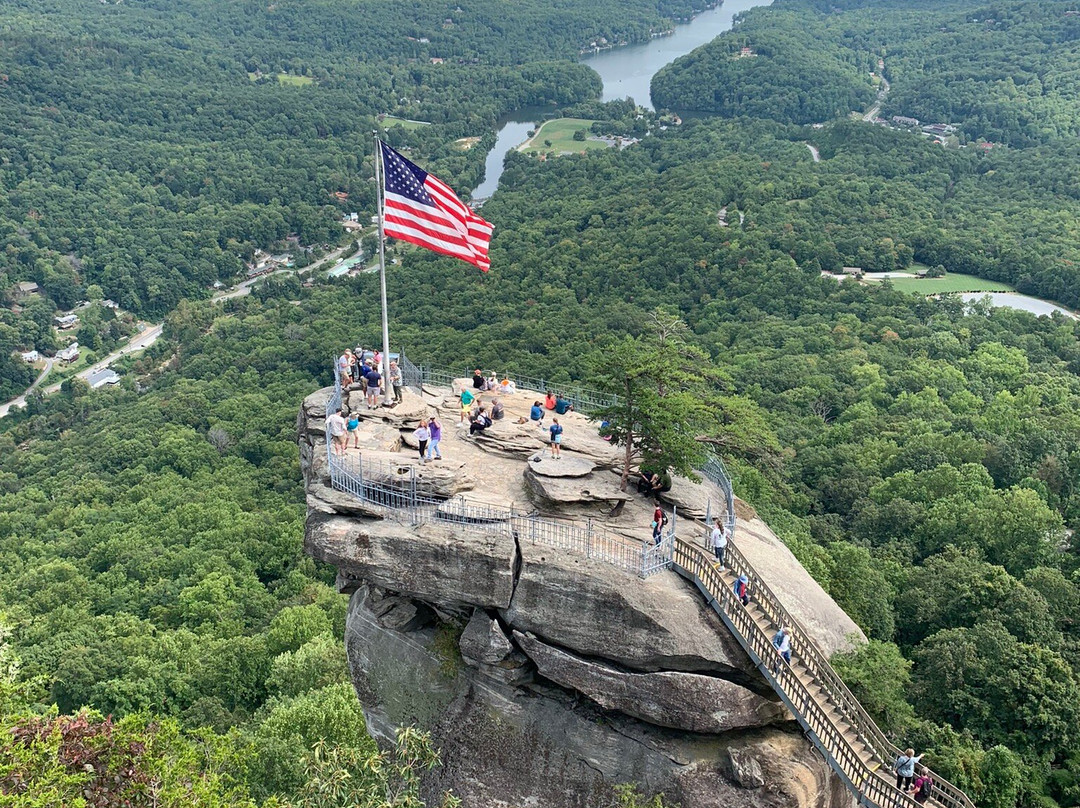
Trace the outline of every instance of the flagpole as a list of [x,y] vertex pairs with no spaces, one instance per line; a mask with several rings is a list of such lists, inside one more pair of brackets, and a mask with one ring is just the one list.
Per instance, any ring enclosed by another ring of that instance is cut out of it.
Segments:
[[384,187],[381,143],[377,130],[373,130],[375,149],[375,164],[378,207],[377,211],[378,233],[380,289],[381,297],[382,353],[383,357],[382,366],[379,370],[382,378],[382,386],[384,394],[383,403],[388,407],[393,401],[391,390],[389,369],[390,357],[386,279],[384,233]]

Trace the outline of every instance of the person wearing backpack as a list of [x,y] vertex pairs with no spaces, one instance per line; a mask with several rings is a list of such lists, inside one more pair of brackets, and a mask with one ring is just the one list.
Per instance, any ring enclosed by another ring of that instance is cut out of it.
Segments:
[[914,768],[923,755],[915,756],[913,748],[908,748],[905,752],[898,756],[895,763],[894,768],[896,775],[896,787],[901,790],[908,791],[911,789],[914,772]]
[[932,796],[933,788],[933,780],[928,770],[925,767],[919,766],[919,776],[914,782],[914,800],[921,805],[925,804]]

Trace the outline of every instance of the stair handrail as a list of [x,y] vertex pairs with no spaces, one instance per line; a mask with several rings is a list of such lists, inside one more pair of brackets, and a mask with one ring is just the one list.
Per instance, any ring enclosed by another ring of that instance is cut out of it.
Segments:
[[[831,705],[849,724],[862,742],[884,766],[891,769],[900,751],[884,734],[844,683],[802,625],[786,608],[734,542],[728,542],[724,564],[737,575],[746,574],[754,600],[772,624],[788,628],[792,651],[828,697]],[[935,790],[934,801],[946,808],[975,808],[965,792],[926,766],[933,779]],[[712,570],[711,557],[698,545],[678,537],[674,550],[674,563],[685,570],[688,556],[701,556],[698,560]],[[735,595],[721,583],[721,593],[711,592],[714,601],[730,607]],[[877,803],[917,806],[909,797],[904,803]],[[888,786],[898,796],[905,796],[900,790]],[[774,686],[780,689],[775,677],[768,677]],[[766,650],[773,655],[770,636],[766,638],[770,644]],[[875,774],[868,770],[863,775]]]

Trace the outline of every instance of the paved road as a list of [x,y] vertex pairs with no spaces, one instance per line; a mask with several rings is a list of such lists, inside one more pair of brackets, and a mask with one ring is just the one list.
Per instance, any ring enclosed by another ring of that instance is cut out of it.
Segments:
[[[163,324],[159,323],[150,326],[135,336],[121,348],[98,361],[93,365],[75,375],[84,379],[97,370],[105,368],[122,356],[145,349],[155,342],[162,332]],[[23,395],[0,405],[0,418],[4,417],[14,408],[20,408],[26,406],[26,395],[36,389],[53,367],[54,359],[48,359],[45,369]],[[247,280],[229,289],[217,293],[210,299],[215,302],[250,295],[252,286],[269,276],[265,275]],[[326,264],[336,261],[345,248],[339,248],[326,255],[323,259],[297,271],[298,274],[306,274],[325,267]],[[57,392],[60,388],[60,384],[54,384],[41,390],[46,395]],[[270,274],[283,274],[295,272],[289,268]]]
[[863,121],[871,121],[878,116],[882,105],[887,96],[890,89],[889,82],[882,77],[881,86],[877,94],[875,103],[866,114],[863,115]]

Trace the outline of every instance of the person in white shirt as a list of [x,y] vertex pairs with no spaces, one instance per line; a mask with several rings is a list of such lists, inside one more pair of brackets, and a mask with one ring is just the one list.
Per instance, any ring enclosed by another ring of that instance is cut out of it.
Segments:
[[330,432],[334,454],[344,455],[346,451],[346,421],[344,416],[345,412],[344,407],[341,410],[332,414],[327,418],[327,422]]
[[713,550],[716,560],[713,565],[721,571],[725,570],[724,564],[726,548],[728,543],[728,532],[721,526],[719,516],[713,519],[713,527],[710,534],[709,541],[709,545]]

